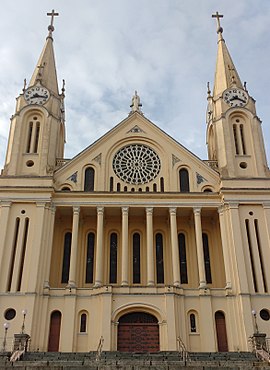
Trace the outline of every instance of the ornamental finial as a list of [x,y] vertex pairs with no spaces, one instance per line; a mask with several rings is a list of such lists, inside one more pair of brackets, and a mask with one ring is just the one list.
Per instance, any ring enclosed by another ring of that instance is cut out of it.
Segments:
[[51,16],[51,22],[49,26],[48,25],[48,30],[49,32],[48,37],[51,37],[52,39],[52,32],[54,31],[54,27],[53,24],[54,18],[55,16],[59,16],[59,13],[56,13],[54,10],[54,8],[51,13],[47,13],[47,16]]
[[216,18],[217,20],[217,33],[221,35],[222,35],[223,31],[223,29],[220,24],[220,18],[223,18],[223,15],[219,14],[218,11],[216,13],[212,15],[212,18]]

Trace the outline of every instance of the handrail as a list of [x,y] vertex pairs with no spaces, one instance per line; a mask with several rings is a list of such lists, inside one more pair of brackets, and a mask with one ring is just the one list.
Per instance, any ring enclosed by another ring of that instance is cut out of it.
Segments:
[[96,358],[97,363],[99,360],[100,362],[103,346],[104,340],[103,336],[101,336],[99,342],[97,349]]

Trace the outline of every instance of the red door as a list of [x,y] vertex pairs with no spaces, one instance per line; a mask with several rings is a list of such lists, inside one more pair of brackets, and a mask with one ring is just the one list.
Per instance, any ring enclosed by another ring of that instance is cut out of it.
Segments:
[[224,313],[220,311],[217,311],[215,314],[216,331],[217,337],[218,351],[221,352],[228,352],[228,347],[226,329],[226,325]]
[[55,311],[51,314],[50,327],[49,333],[48,350],[50,352],[58,352],[59,348],[60,331],[61,325],[61,314],[59,311]]
[[145,313],[139,312],[127,314],[121,317],[119,321],[118,332],[118,343],[117,347],[118,351],[127,352],[155,352],[159,351],[159,328],[157,319],[152,315]]

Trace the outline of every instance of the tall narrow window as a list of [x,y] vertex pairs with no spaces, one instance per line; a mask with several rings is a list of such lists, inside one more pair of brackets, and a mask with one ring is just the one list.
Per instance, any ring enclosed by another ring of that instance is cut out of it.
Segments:
[[25,221],[24,228],[23,239],[21,255],[20,264],[20,268],[17,285],[17,291],[20,291],[23,271],[25,256],[27,242],[29,223],[29,218],[26,218]]
[[233,131],[235,146],[235,151],[238,156],[239,153],[239,145],[237,135],[237,125],[235,124],[233,124]]
[[39,138],[40,128],[40,123],[38,122],[36,122],[36,129],[34,141],[34,148],[33,152],[36,153],[37,153],[38,149]]
[[163,239],[162,234],[158,233],[157,235],[156,233],[156,267],[157,283],[159,284],[163,284],[164,282],[164,269],[163,250]]
[[258,287],[257,282],[255,269],[254,258],[253,254],[251,238],[250,231],[250,227],[249,220],[247,219],[245,220],[246,232],[247,238],[249,251],[251,267],[253,280],[253,284],[255,292],[258,292]]
[[208,283],[212,283],[211,269],[210,260],[209,244],[208,235],[205,233],[202,234],[203,243],[204,261],[205,268],[206,282]]
[[111,193],[113,190],[113,186],[114,180],[113,182],[113,177],[110,177],[110,189]]
[[190,191],[189,180],[189,174],[187,169],[183,168],[179,171],[180,190],[182,192],[188,192]]
[[13,239],[12,253],[10,261],[9,273],[9,277],[7,285],[7,291],[10,291],[11,287],[13,272],[14,268],[15,258],[17,247],[18,238],[20,222],[20,218],[16,218],[14,234]]
[[117,235],[116,233],[112,233],[110,236],[110,275],[109,282],[112,283],[117,283]]
[[196,317],[194,313],[191,313],[189,319],[190,317],[190,331],[191,333],[195,333],[197,332],[196,321]]
[[153,191],[156,192],[157,192],[157,184],[153,184]]
[[258,219],[256,219],[254,220],[255,234],[258,248],[260,264],[261,268],[263,282],[264,288],[264,292],[266,292],[268,291],[267,286],[267,280],[266,280],[264,260],[262,252],[260,236],[259,230]]
[[120,183],[117,183],[117,192],[120,192],[121,191],[121,187]]
[[136,232],[133,236],[133,283],[136,284],[136,283],[140,283],[141,279],[140,266],[140,235],[137,233]]
[[87,249],[86,266],[86,270],[85,283],[93,283],[94,262],[94,253],[95,237],[94,233],[90,232],[87,237]]
[[26,153],[30,153],[31,147],[31,142],[33,127],[33,122],[29,122],[28,131],[27,142]]
[[95,171],[92,167],[88,167],[85,171],[84,189],[84,191],[94,191],[94,185]]
[[242,149],[243,155],[246,155],[245,141],[244,138],[244,127],[242,123],[240,126],[240,133],[242,145]]
[[186,251],[186,245],[185,236],[183,233],[179,233],[178,236],[179,257],[180,267],[180,278],[181,284],[187,284],[188,282],[187,264]]
[[160,191],[163,192],[164,192],[164,179],[162,176],[160,179]]
[[69,276],[70,262],[71,244],[71,240],[72,236],[71,232],[67,232],[64,237],[64,249],[63,253],[62,272],[61,283],[68,283]]
[[87,326],[87,317],[86,313],[82,313],[80,317],[80,333],[84,333],[88,330],[86,330]]

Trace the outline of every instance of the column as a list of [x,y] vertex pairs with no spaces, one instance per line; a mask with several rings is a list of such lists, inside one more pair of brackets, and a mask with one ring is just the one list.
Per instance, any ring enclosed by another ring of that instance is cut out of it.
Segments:
[[54,204],[51,204],[49,210],[49,222],[48,226],[47,245],[47,250],[45,255],[44,268],[44,288],[48,288],[49,286],[50,269],[51,257],[53,245],[53,239],[55,224],[55,218],[56,208]]
[[98,287],[102,285],[103,279],[103,233],[104,213],[104,207],[97,207],[97,238],[96,247],[97,251],[96,256],[96,266],[95,283],[95,287]]
[[201,216],[201,208],[194,208],[193,210],[194,214],[195,230],[196,245],[197,251],[198,264],[199,276],[199,288],[205,288],[206,286],[205,267],[204,263],[203,242],[202,237]]
[[122,264],[121,285],[123,286],[127,286],[128,284],[128,274],[129,259],[128,232],[128,214],[129,208],[127,207],[122,207]]
[[76,266],[77,256],[78,242],[78,238],[79,220],[80,208],[80,206],[73,207],[73,215],[72,234],[71,249],[70,262],[70,266],[69,277],[68,286],[71,287],[75,287],[76,285]]
[[149,286],[153,286],[154,284],[154,264],[153,243],[153,208],[146,208],[146,224],[147,244],[147,285]]
[[221,237],[222,250],[223,252],[224,262],[225,274],[226,284],[225,288],[227,289],[231,289],[231,283],[230,264],[228,246],[228,241],[227,236],[228,232],[226,230],[225,220],[224,209],[223,207],[218,208],[219,218]]
[[173,279],[173,285],[175,286],[179,286],[180,284],[180,275],[179,254],[178,242],[177,227],[177,221],[176,217],[177,209],[175,208],[171,208],[169,209],[170,217],[170,227],[171,239],[172,255],[172,259]]

